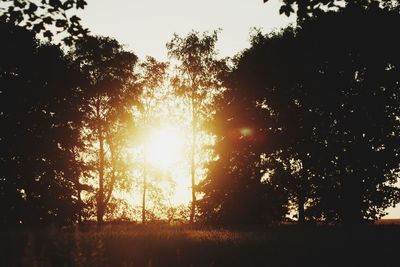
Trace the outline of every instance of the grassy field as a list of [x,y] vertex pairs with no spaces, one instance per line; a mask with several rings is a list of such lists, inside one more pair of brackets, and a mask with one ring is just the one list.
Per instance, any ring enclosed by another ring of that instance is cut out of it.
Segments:
[[196,228],[186,226],[132,225],[108,225],[99,230],[93,226],[89,227],[58,229],[54,228],[23,230],[2,230],[0,234],[0,266],[137,266],[150,267],[167,266],[176,267],[191,266],[195,267],[206,266],[313,266],[400,266],[400,259],[398,255],[400,247],[400,225],[374,225],[352,228],[320,226],[308,227],[285,226],[253,229],[239,229],[235,230]]

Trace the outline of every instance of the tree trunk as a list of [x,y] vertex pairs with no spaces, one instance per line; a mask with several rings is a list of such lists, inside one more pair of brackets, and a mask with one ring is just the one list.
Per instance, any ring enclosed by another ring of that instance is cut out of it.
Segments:
[[[146,213],[145,215],[146,209],[146,200],[147,180],[147,170],[146,166],[144,166],[143,182],[143,186],[142,203],[142,224],[145,224],[146,220]],[[145,165],[146,165],[146,159],[145,161]]]
[[193,223],[194,221],[196,205],[196,183],[195,178],[196,174],[195,169],[196,168],[195,163],[196,133],[196,123],[197,121],[194,94],[192,94],[191,105],[192,103],[192,142],[191,147],[192,145],[191,156],[191,177],[192,197],[191,207],[190,218],[190,223]]
[[104,202],[104,141],[103,130],[101,125],[100,110],[100,103],[98,103],[96,107],[96,110],[98,118],[97,127],[99,143],[99,160],[98,164],[99,182],[99,190],[97,196],[97,222],[100,226],[103,222],[104,212],[105,211]]
[[305,210],[304,206],[305,202],[304,196],[301,194],[299,194],[298,197],[298,202],[297,200],[298,208],[298,224],[302,225],[303,224],[305,223]]
[[351,175],[346,175],[342,184],[343,188],[343,200],[341,205],[342,207],[342,220],[344,224],[349,225],[355,225],[363,223],[362,206],[362,190],[363,184],[362,186],[361,178],[355,174]]
[[[81,224],[82,222],[82,209],[81,202],[82,204],[81,191],[83,191],[79,188],[78,187],[77,194],[79,206],[78,217],[78,224]],[[80,188],[80,184],[78,180],[78,185]]]

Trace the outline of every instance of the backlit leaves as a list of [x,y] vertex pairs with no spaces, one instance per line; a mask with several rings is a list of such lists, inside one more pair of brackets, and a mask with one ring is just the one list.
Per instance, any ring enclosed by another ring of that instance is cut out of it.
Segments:
[[[81,26],[79,18],[75,15],[70,17],[65,13],[72,9],[83,9],[87,4],[87,2],[83,0],[44,0],[40,1],[18,0],[2,0],[2,2],[10,6],[6,9],[0,9],[0,18],[3,20],[33,31],[37,34],[42,34],[43,36],[51,41],[55,33],[62,34],[64,44],[68,45],[72,45],[74,41],[86,35],[88,31]],[[55,27],[55,32],[52,31]]]

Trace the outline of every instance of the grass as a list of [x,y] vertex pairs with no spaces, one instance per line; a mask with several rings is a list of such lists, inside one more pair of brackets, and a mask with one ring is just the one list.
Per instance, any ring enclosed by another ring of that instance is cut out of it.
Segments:
[[352,228],[320,226],[308,227],[285,226],[254,229],[217,229],[195,228],[186,226],[136,225],[106,225],[102,229],[92,226],[79,228],[73,227],[64,229],[48,228],[25,230],[3,230],[0,234],[0,266],[140,266],[147,267],[220,266],[324,266],[399,266],[400,259],[397,258],[400,240],[400,225],[374,225]]

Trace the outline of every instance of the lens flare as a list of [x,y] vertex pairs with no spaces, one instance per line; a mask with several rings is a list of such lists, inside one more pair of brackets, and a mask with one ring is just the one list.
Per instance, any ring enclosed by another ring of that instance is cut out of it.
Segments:
[[240,133],[242,137],[248,137],[252,135],[253,135],[253,130],[251,128],[245,127],[240,129]]

